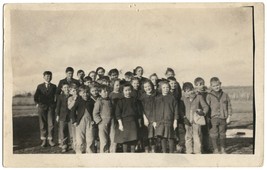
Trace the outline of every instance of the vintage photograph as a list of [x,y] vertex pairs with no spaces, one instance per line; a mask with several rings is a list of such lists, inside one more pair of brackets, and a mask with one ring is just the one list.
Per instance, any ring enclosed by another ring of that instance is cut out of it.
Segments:
[[[261,166],[263,157],[263,111],[263,87],[263,23],[263,3],[209,4],[154,4],[130,3],[128,4],[5,4],[4,9],[4,95],[5,102],[4,115],[4,143],[8,145],[4,151],[7,164],[13,166],[9,163],[20,157],[57,157],[80,158],[96,156],[105,159],[117,159],[127,154],[125,158],[140,157],[136,160],[155,158],[162,161],[167,157],[185,159],[191,163],[171,164],[164,166],[243,166],[249,164],[245,160],[259,160],[250,166]],[[225,155],[240,158],[238,162],[219,162]],[[96,164],[80,163],[82,166],[101,166],[100,161]],[[149,164],[145,160],[143,166],[161,166],[161,163]],[[192,156],[206,161],[192,163]],[[214,164],[207,160],[216,157]],[[19,165],[26,165],[19,160]],[[117,166],[128,166],[124,163]],[[10,162],[7,155],[11,155]],[[65,166],[72,166],[68,162]],[[114,162],[109,166],[114,166]]]

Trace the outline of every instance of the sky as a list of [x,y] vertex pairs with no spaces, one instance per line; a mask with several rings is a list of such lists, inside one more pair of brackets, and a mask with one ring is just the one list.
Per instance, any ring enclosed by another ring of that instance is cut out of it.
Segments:
[[128,71],[132,71],[136,66],[142,66],[144,70],[144,76],[148,77],[153,73],[157,73],[159,77],[163,77],[167,67],[173,68],[176,74],[176,78],[181,84],[188,81],[192,82],[197,77],[204,77],[207,86],[211,77],[216,76],[220,78],[224,86],[252,86],[253,61],[252,50],[252,19],[250,8],[235,7],[231,8],[157,8],[134,10],[130,8],[119,10],[106,9],[74,10],[27,10],[19,9],[11,11],[11,51],[13,78],[13,92],[35,91],[37,85],[43,82],[42,72],[49,70],[53,72],[53,83],[58,84],[59,80],[65,78],[65,68],[69,66],[74,67],[76,79],[76,70],[83,69],[86,74],[100,66],[104,67],[107,71],[115,67],[121,71],[120,78]]

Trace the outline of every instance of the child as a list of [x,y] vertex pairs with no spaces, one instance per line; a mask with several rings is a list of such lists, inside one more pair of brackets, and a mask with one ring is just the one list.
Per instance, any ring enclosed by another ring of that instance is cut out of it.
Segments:
[[201,95],[197,95],[194,91],[193,84],[189,82],[185,82],[183,86],[184,95],[181,99],[183,103],[185,108],[184,113],[185,113],[184,120],[186,132],[185,138],[186,146],[186,153],[189,154],[200,154],[201,152],[201,125],[196,122],[195,119],[196,116],[204,116],[208,113],[209,108],[204,99]]
[[111,81],[118,78],[119,77],[119,73],[118,69],[114,69],[116,68],[112,69],[108,72],[109,78],[110,76],[110,81]]
[[84,78],[84,85],[89,88],[91,87],[93,82],[91,77],[87,76]]
[[158,88],[158,81],[159,83],[158,77],[156,73],[153,73],[152,76],[151,74],[149,78],[153,84],[154,91],[155,90],[159,89]]
[[126,84],[123,86],[123,90],[124,98],[118,101],[116,108],[116,118],[118,122],[118,127],[116,128],[115,135],[115,143],[122,143],[123,145],[123,152],[127,152],[128,150],[128,146],[132,147],[131,148],[131,152],[135,152],[135,148],[136,142],[138,139],[138,123],[140,123],[140,109],[138,105],[137,100],[130,95],[132,91],[132,87],[130,84]]
[[178,82],[177,82],[175,77],[168,77],[167,79],[169,82],[170,88],[170,92],[175,98],[177,102],[179,102],[181,98],[181,93],[183,93],[179,90],[182,90],[178,88]]
[[153,122],[155,122],[155,116],[153,108],[154,104],[155,96],[156,98],[156,93],[154,93],[153,85],[151,81],[150,80],[146,80],[143,85],[144,90],[145,92],[142,96],[141,98],[143,115],[143,122],[145,126],[143,126],[142,130],[144,143],[145,147],[145,152],[147,153],[151,151],[153,153],[155,153],[155,143],[154,138],[155,136],[154,131]]
[[131,81],[131,84],[133,88],[131,95],[133,97],[137,99],[139,99],[141,94],[140,89],[140,82],[138,78],[137,77],[133,77]]
[[59,133],[60,140],[59,138],[61,149],[62,147],[62,152],[66,152],[68,148],[68,143],[70,140],[71,126],[70,119],[70,115],[68,107],[69,90],[69,86],[66,82],[62,84],[62,91],[63,93],[58,96],[57,102],[57,106],[55,111],[57,116],[56,119],[56,120],[59,124]]
[[53,142],[54,124],[54,117],[55,99],[57,87],[53,84],[51,83],[52,77],[52,72],[48,71],[43,72],[44,83],[38,85],[36,91],[34,95],[34,100],[37,105],[38,109],[39,120],[40,130],[40,137],[42,141],[41,147],[45,147],[47,144],[47,140],[49,141],[49,145],[51,146],[55,146],[55,143]]
[[114,135],[115,127],[111,125],[115,125],[112,122],[114,118],[112,114],[112,108],[111,101],[108,97],[109,93],[108,89],[109,90],[108,86],[104,85],[101,85],[99,88],[99,93],[101,97],[99,97],[95,103],[93,113],[94,120],[96,124],[97,124],[99,129],[100,149],[100,153],[108,153],[109,151],[109,140],[111,145],[113,148],[114,146]]
[[82,70],[78,70],[77,73],[78,80],[81,86],[82,84],[83,86],[84,80],[85,79],[83,79],[85,75],[84,71]]
[[66,78],[59,81],[58,88],[57,86],[56,98],[60,93],[61,95],[62,84],[65,84],[66,83],[70,85],[73,84],[77,84],[75,85],[80,86],[80,82],[77,80],[73,78],[74,69],[71,67],[67,67],[65,71],[66,75]]
[[179,83],[175,78],[175,73],[173,69],[171,68],[167,68],[166,72],[165,73],[166,78],[168,79],[172,77],[176,80],[173,81],[176,81],[177,86],[176,86],[179,96],[180,94],[179,98],[181,98],[181,95],[182,91],[181,87]]
[[[206,153],[210,153],[210,145],[209,147],[210,141],[209,143],[210,138],[209,134],[210,122],[210,118],[208,114],[205,116],[206,124],[202,126],[201,125],[202,138],[203,152]],[[206,97],[208,93],[206,88],[204,79],[200,77],[198,77],[194,80],[195,90],[198,95],[202,95],[205,101],[206,101]]]
[[99,67],[96,69],[96,73],[98,77],[97,81],[98,80],[100,79],[104,76],[105,72],[105,69],[103,67]]
[[123,85],[127,83],[130,83],[133,77],[133,73],[129,71],[125,73],[124,76],[125,78],[121,81],[121,85]]
[[214,149],[214,153],[219,153],[219,149],[217,142],[218,138],[220,141],[221,153],[225,154],[226,153],[225,149],[226,137],[227,124],[231,122],[230,121],[232,113],[232,109],[230,99],[228,95],[224,92],[222,91],[221,87],[221,83],[219,79],[220,78],[214,77],[210,80],[211,89],[213,89],[211,91],[207,96],[206,100],[211,109],[211,116],[210,114],[211,119],[211,123],[210,136],[212,140],[212,144]]
[[142,67],[141,66],[137,66],[133,71],[133,75],[138,78],[141,85],[142,87],[142,83],[143,84],[146,79],[147,81],[147,78],[143,77],[143,73],[144,71]]
[[71,119],[73,123],[76,127],[76,154],[77,152],[79,154],[83,152],[84,144],[86,144],[86,153],[93,153],[93,146],[94,142],[93,127],[94,123],[92,113],[92,104],[89,99],[88,89],[84,86],[80,86],[79,89],[78,93],[80,97],[77,98],[75,103],[71,111]]
[[97,75],[95,71],[90,71],[88,75],[90,78],[91,76],[92,81],[96,81],[96,77]]
[[[76,85],[72,85],[71,87],[70,85],[70,89],[69,94],[71,95],[68,99],[68,110],[69,108],[70,112],[73,107],[78,97],[78,87]],[[73,130],[71,131],[70,132],[70,136],[72,139],[72,146],[73,150],[76,150],[76,128],[72,123],[71,129]]]
[[[115,113],[117,104],[118,101],[123,98],[123,94],[120,92],[121,88],[120,79],[115,79],[113,84],[113,90],[109,95],[110,101],[111,99],[112,107],[112,113],[113,117],[115,117]],[[110,147],[110,151],[111,153],[115,153],[116,151],[116,143],[113,143],[114,146],[111,145]],[[113,125],[111,125],[112,128],[112,126],[116,127],[117,126],[117,122],[114,118],[112,121]],[[111,131],[110,134],[111,132],[110,136],[114,136],[115,139],[115,131]],[[114,142],[114,139],[113,140]]]
[[161,138],[162,147],[163,153],[167,153],[167,139],[169,143],[169,152],[172,153],[174,152],[174,141],[175,135],[174,131],[177,127],[178,113],[178,105],[176,101],[173,96],[169,94],[169,88],[170,90],[169,83],[165,81],[161,83],[160,88],[162,95],[156,97],[154,106],[155,114],[155,121],[153,125],[155,129],[155,135],[156,135]]

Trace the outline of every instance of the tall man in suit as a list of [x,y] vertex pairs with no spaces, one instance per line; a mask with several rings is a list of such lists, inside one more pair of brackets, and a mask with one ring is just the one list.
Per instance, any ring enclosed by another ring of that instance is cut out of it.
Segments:
[[34,100],[37,105],[38,109],[39,120],[40,130],[40,137],[42,141],[41,147],[45,147],[47,144],[47,139],[50,146],[55,146],[55,143],[53,142],[55,115],[55,105],[56,105],[55,101],[55,97],[57,88],[56,85],[51,83],[52,77],[52,72],[48,71],[43,72],[43,77],[45,81],[44,83],[38,85],[34,96]]
[[68,84],[70,87],[72,84],[76,84],[79,88],[80,84],[81,83],[77,80],[73,78],[74,69],[71,67],[67,67],[65,71],[66,75],[66,78],[63,79],[59,81],[58,88],[57,86],[56,96],[60,95],[62,91],[62,85],[64,84]]

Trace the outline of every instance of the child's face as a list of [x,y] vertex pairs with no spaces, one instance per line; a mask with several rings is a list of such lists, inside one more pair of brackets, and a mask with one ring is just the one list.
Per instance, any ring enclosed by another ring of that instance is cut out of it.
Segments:
[[88,80],[84,82],[84,85],[88,86],[88,87],[92,85],[92,81]]
[[142,68],[138,68],[136,71],[136,75],[139,77],[141,77],[143,74],[143,69]]
[[72,71],[68,71],[67,73],[66,71],[66,75],[67,79],[71,79],[73,76],[73,72]]
[[119,92],[120,84],[120,82],[119,81],[115,81],[114,84],[114,90],[115,92]]
[[103,80],[102,83],[104,85],[110,86],[110,82],[106,80]]
[[89,78],[90,76],[94,82],[96,78],[96,73],[94,72],[93,72],[89,74]]
[[64,94],[69,94],[69,85],[66,84],[62,86],[61,90],[62,90]]
[[169,71],[166,73],[166,76],[167,78],[172,77],[176,76],[174,74],[174,72],[170,71]]
[[69,94],[73,95],[77,95],[77,90],[75,88],[71,88],[69,92]]
[[138,90],[138,89],[140,85],[138,80],[133,80],[132,83],[133,88],[136,90]]
[[132,92],[131,87],[124,87],[123,89],[123,93],[126,98],[129,98],[131,93]]
[[193,89],[185,89],[185,91],[184,92],[186,97],[190,97],[193,93],[194,95],[194,93]]
[[83,90],[79,92],[79,96],[81,96],[83,100],[88,100],[88,92],[87,94],[86,90]]
[[118,78],[118,74],[116,73],[111,73],[110,78],[111,80],[116,79]]
[[90,89],[90,92],[93,97],[97,97],[98,96],[98,92],[97,88],[93,87]]
[[162,87],[162,95],[167,95],[168,94],[170,89],[168,84],[163,84]]
[[79,72],[81,73],[77,73],[79,74],[77,75],[79,79],[83,79],[85,75],[85,73],[83,72]]
[[147,83],[144,84],[144,90],[146,93],[147,94],[151,94],[152,90],[151,84],[147,82]]
[[102,89],[99,94],[100,94],[101,97],[105,99],[108,97],[108,91],[104,89]]
[[133,76],[125,76],[125,80],[129,82],[131,81],[132,77]]
[[212,82],[211,85],[212,90],[216,92],[219,92],[221,89],[221,82],[217,81],[216,82]]
[[176,85],[176,81],[170,80],[170,82],[169,82],[171,90],[172,90],[176,89],[177,83]]
[[97,74],[101,77],[102,75],[103,77],[105,73],[103,69],[99,69],[101,70],[98,70]]
[[45,74],[43,78],[44,78],[45,81],[49,83],[52,79],[52,76],[48,74]]
[[203,91],[204,89],[205,84],[204,83],[203,81],[198,81],[200,82],[196,82],[195,87],[197,91]]
[[157,83],[158,77],[157,76],[153,76],[150,78],[153,84],[156,85]]

